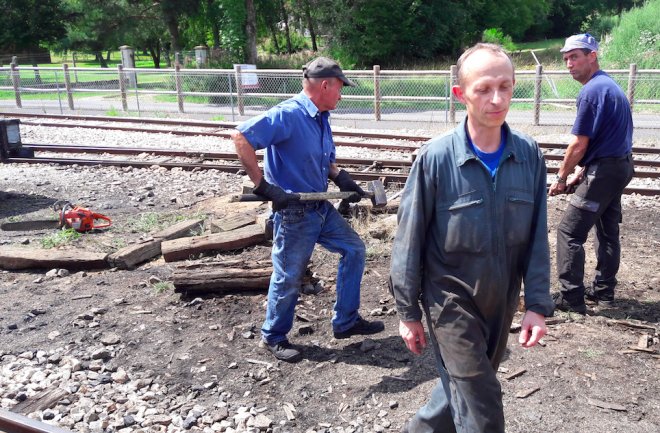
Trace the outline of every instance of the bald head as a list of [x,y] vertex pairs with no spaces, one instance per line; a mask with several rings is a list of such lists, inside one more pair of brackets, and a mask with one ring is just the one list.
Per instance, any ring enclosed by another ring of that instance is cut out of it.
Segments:
[[501,64],[503,60],[510,65],[511,73],[512,78],[515,80],[515,68],[512,60],[508,53],[499,45],[490,43],[478,43],[463,53],[457,63],[457,84],[463,89],[467,78],[471,74],[480,74],[488,71],[493,66],[493,62]]

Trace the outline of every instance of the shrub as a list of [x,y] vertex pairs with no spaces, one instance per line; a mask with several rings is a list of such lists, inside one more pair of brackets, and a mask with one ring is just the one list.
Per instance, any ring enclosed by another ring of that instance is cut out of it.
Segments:
[[602,62],[601,66],[608,68],[627,68],[630,63],[636,63],[639,69],[655,69],[660,68],[660,19],[660,0],[651,0],[642,7],[633,9],[622,14],[618,24],[607,37],[603,38],[600,48],[600,58]]
[[[311,48],[309,40],[297,31],[291,28],[289,34],[292,49],[295,53],[304,50],[308,50]],[[272,37],[268,37],[263,45],[265,51],[270,54],[279,54]],[[287,48],[286,35],[279,31],[276,35],[280,52],[286,52]]]
[[616,27],[619,22],[619,17],[617,16],[594,14],[582,25],[581,30],[584,33],[588,33],[601,42],[604,36],[611,33],[614,28]]
[[488,29],[483,32],[482,38],[482,42],[489,43],[495,43],[500,45],[510,52],[516,50],[516,46],[512,41],[511,37],[503,34],[501,30],[495,29]]

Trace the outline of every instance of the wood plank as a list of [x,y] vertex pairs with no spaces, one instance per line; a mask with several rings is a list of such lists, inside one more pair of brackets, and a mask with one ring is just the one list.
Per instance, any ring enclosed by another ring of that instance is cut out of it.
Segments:
[[153,238],[163,241],[178,239],[184,237],[202,234],[204,230],[204,219],[198,219],[196,220],[191,220],[183,221],[163,230],[158,232],[153,235]]
[[54,386],[53,386],[37,394],[14,406],[11,411],[20,414],[27,414],[48,409],[53,407],[61,400],[70,394],[67,390]]
[[614,403],[606,402],[591,398],[587,399],[588,404],[593,405],[600,408],[609,409],[617,411],[627,411],[627,410],[624,406]]
[[111,267],[116,267],[120,269],[134,269],[136,265],[157,256],[161,255],[161,239],[151,241],[133,245],[123,248],[108,256],[108,262]]
[[226,251],[238,249],[257,244],[265,241],[265,235],[263,229],[257,225],[250,225],[233,231],[214,234],[203,236],[184,238],[163,242],[161,246],[161,251],[166,262],[184,259],[188,259],[192,255],[196,255],[203,252],[212,251]]
[[94,269],[107,267],[106,259],[109,254],[101,253],[94,253],[87,251],[75,250],[42,249],[30,248],[0,248],[0,268],[4,269],[13,270],[35,268],[63,268],[73,270],[81,269],[85,270],[94,268]]
[[231,231],[248,225],[255,224],[255,216],[243,213],[237,213],[235,214],[231,214],[225,217],[211,223],[211,233],[218,233]]
[[267,211],[259,214],[255,217],[255,221],[257,225],[261,226],[264,231],[267,240],[273,240],[273,227],[267,223],[270,221],[270,210]]

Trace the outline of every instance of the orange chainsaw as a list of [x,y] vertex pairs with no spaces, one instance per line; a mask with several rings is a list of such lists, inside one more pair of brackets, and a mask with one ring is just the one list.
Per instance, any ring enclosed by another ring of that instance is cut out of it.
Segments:
[[[73,229],[79,232],[83,232],[111,226],[111,222],[109,218],[85,208],[77,206],[75,208],[69,201],[57,201],[53,206],[54,211],[59,212],[59,219],[12,222],[7,222],[0,225],[0,229],[8,231],[21,231],[34,230],[48,228],[62,228]],[[99,225],[95,225],[95,220],[103,220],[108,222]],[[61,211],[59,206],[62,206]]]

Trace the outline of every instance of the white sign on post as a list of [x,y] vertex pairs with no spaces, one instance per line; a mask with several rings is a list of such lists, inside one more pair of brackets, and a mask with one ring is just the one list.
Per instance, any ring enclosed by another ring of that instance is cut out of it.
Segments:
[[256,73],[248,72],[244,72],[247,70],[255,70],[257,69],[256,65],[252,64],[240,64],[241,70],[241,74],[242,84],[243,88],[259,88],[258,77]]

